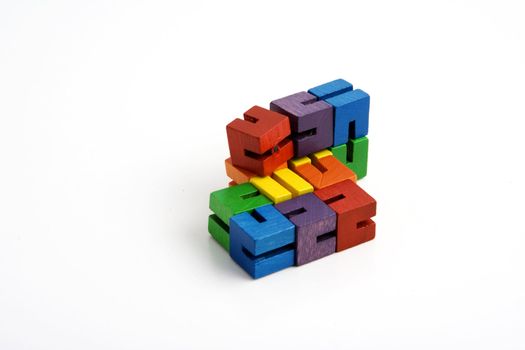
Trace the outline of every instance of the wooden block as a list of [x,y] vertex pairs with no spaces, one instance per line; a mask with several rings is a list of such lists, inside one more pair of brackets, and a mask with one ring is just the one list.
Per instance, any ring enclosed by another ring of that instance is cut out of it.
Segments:
[[246,211],[250,211],[256,208],[264,205],[271,204],[271,201],[263,195],[250,183],[245,183],[215,191],[210,194],[210,209],[225,223],[229,226],[229,219],[235,215]]
[[368,134],[370,96],[365,92],[359,89],[353,90],[351,84],[341,79],[310,89],[308,92],[323,100],[332,106],[334,111],[334,129],[333,146],[336,146],[347,143],[351,139],[355,139],[363,137]]
[[228,183],[228,187],[232,187],[238,185],[235,181],[231,181]]
[[337,159],[344,164],[347,165],[348,162],[347,157],[347,144],[345,144],[341,145],[332,147],[329,148],[333,155]]
[[233,260],[237,262],[242,268],[254,278],[258,278],[283,269],[292,266],[295,260],[295,252],[294,248],[295,238],[294,225],[270,204],[256,209],[250,214],[246,212],[232,217],[230,222],[231,224],[230,243],[230,254]]
[[250,178],[256,176],[256,174],[245,169],[238,167],[234,166],[231,160],[231,158],[227,158],[225,161],[225,167],[227,176],[237,183],[238,184],[249,182]]
[[274,207],[292,222],[296,227],[296,265],[302,265],[312,261],[326,256],[335,252],[336,244],[336,213],[331,209],[312,193],[309,193],[278,204]]
[[346,143],[351,139],[361,138],[368,134],[370,96],[364,91],[357,89],[340,95],[329,98],[325,101],[334,107],[334,146]]
[[272,178],[268,176],[263,177],[252,177],[249,182],[254,185],[259,191],[267,197],[274,203],[279,203],[292,198],[292,193]]
[[299,158],[293,159],[288,162],[289,166],[292,170],[302,165],[309,164],[311,164],[311,159],[308,157],[303,157]]
[[355,174],[342,163],[333,156],[326,156],[305,164],[293,168],[294,171],[304,179],[314,186],[315,190],[323,188],[344,180],[349,179],[355,182],[357,179]]
[[314,194],[318,197],[333,210],[337,213],[337,251],[347,249],[375,238],[375,223],[371,219],[376,213],[376,201],[355,183],[349,180],[344,181],[315,191]]
[[331,97],[338,95],[345,92],[354,90],[352,84],[342,79],[338,79],[333,81],[332,81],[308,90],[309,93],[315,96],[320,99],[324,100]]
[[[234,166],[231,161],[231,158],[227,158],[225,162],[226,173],[228,177],[232,179],[235,184],[240,184],[244,183],[249,182],[250,178],[257,176],[256,174],[245,169],[238,167]],[[277,171],[279,169],[287,168],[287,162],[284,162],[277,167]]]
[[288,117],[273,111],[270,111],[258,106],[254,106],[244,114],[244,120],[237,119],[228,124],[227,129],[228,142],[229,146],[232,164],[236,166],[252,172],[260,176],[268,176],[279,166],[293,157],[293,144],[290,138],[290,125]]
[[229,229],[228,225],[223,222],[217,215],[213,214],[209,216],[208,225],[208,231],[211,235],[222,247],[228,251],[230,246]]
[[333,155],[333,154],[330,150],[326,150],[326,149],[314,153],[310,155],[310,159],[311,158],[315,160],[318,160],[324,157]]
[[295,157],[301,157],[333,145],[333,111],[331,105],[306,92],[301,92],[279,99],[275,100],[270,103],[270,109],[290,117],[290,122],[295,153]]
[[276,168],[276,170],[284,169],[288,167],[288,162],[285,162],[283,163]]
[[355,173],[358,179],[365,177],[367,173],[368,149],[369,141],[367,137],[364,137],[353,140],[351,140],[346,144],[330,148],[336,158],[342,162],[350,169]]
[[274,179],[281,185],[291,192],[293,198],[307,193],[313,192],[313,186],[306,181],[298,175],[286,167],[285,169],[276,170],[271,177]]

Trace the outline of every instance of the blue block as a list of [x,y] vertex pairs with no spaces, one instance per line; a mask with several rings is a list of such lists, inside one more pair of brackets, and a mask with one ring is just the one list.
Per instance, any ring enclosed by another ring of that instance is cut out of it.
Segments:
[[315,95],[318,99],[325,100],[328,98],[341,94],[345,92],[354,90],[352,84],[342,79],[338,79],[333,81],[332,81],[308,90],[309,93]]
[[355,139],[363,137],[368,134],[369,108],[370,104],[370,96],[364,91],[357,89],[324,100],[334,107],[334,147],[346,143],[351,139]]
[[230,254],[233,260],[237,262],[240,266],[254,278],[262,277],[272,273],[294,265],[295,257],[295,226],[272,205],[266,205],[255,209],[252,213],[245,212],[234,216],[230,219]]
[[352,85],[344,80],[340,79],[319,86],[309,90],[310,93],[330,104],[334,109],[334,147],[345,144],[351,139],[356,139],[368,135],[368,128],[370,97],[367,93],[359,89],[352,90]]

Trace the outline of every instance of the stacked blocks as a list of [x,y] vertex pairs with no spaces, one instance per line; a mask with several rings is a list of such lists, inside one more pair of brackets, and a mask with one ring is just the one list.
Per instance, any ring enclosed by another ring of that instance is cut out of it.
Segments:
[[213,212],[208,221],[208,231],[215,240],[228,251],[232,259],[255,279],[294,265],[299,266],[368,241],[375,237],[375,222],[371,219],[376,213],[376,201],[357,185],[356,181],[366,176],[368,156],[368,127],[370,96],[361,90],[354,90],[352,85],[342,78],[328,83],[272,101],[269,110],[256,105],[244,113],[243,119],[236,119],[226,126],[230,155],[225,161],[226,174],[232,180],[226,188],[210,193],[210,208]]

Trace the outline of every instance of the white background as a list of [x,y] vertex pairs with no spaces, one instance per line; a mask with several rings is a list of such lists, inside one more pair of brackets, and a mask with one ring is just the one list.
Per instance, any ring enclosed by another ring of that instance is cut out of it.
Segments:
[[[327,1],[288,3],[281,1],[231,3],[222,1],[163,2],[99,1],[76,2],[2,1],[0,8],[0,349],[282,349],[525,349],[524,126],[525,37],[524,14],[520,1],[383,1]],[[265,107],[272,100],[337,78],[345,78],[371,95],[369,176],[360,183],[378,201],[377,238],[372,242],[301,267],[288,269],[256,281],[251,280],[207,234],[208,192],[227,186],[223,163],[228,154],[225,125],[256,103]]]

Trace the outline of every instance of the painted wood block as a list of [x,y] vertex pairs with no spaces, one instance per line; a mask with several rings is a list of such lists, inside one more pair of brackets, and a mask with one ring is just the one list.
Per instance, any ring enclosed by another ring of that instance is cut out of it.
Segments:
[[333,143],[333,111],[331,105],[306,92],[301,92],[279,99],[275,100],[270,103],[270,109],[289,117],[295,153],[295,157],[301,157],[332,145]]
[[231,160],[231,158],[227,158],[225,161],[225,167],[227,176],[238,184],[240,184],[248,182],[250,178],[256,176],[256,174],[248,170],[238,167],[234,166]]
[[314,153],[309,156],[310,158],[314,160],[318,160],[327,156],[331,156],[334,154],[329,150],[325,149]]
[[287,189],[271,177],[267,176],[263,177],[252,177],[249,182],[254,185],[259,191],[267,197],[274,203],[279,203],[292,198],[292,193]]
[[262,194],[250,183],[245,183],[215,191],[210,194],[210,198],[209,207],[224,223],[229,224],[229,219],[233,216],[246,211],[250,211],[256,208],[264,205],[271,204],[271,201]]
[[227,251],[229,251],[230,244],[229,231],[229,226],[222,221],[217,215],[213,214],[209,216],[208,223],[208,231],[215,240]]
[[296,265],[302,265],[329,255],[335,252],[336,244],[336,213],[325,204],[316,196],[312,192],[275,205],[275,208],[291,221],[295,225],[296,233]]
[[310,89],[310,93],[330,104],[334,110],[334,129],[333,146],[336,146],[347,143],[351,139],[355,139],[366,136],[368,132],[370,97],[366,92],[359,89],[354,90],[350,83],[344,81],[340,79],[335,81]]
[[308,182],[313,185],[316,190],[322,188],[326,187],[346,179],[349,179],[355,182],[357,178],[354,172],[347,167],[333,156],[326,156],[312,161],[309,163],[303,163],[302,165],[296,166],[292,164],[293,171],[295,172]]
[[232,217],[230,221],[231,225],[230,240],[230,254],[233,260],[237,262],[242,268],[254,278],[259,278],[294,265],[295,259],[295,234],[294,225],[284,216],[271,205],[267,205],[255,209],[252,213],[243,213]]
[[[237,184],[245,183],[250,181],[250,178],[257,176],[256,174],[247,170],[233,165],[231,158],[225,159],[225,167],[227,176],[231,179]],[[276,168],[279,169],[287,168],[287,162],[284,162]]]
[[337,159],[344,164],[347,165],[348,161],[347,149],[347,143],[342,145],[331,147],[329,148],[333,155]]
[[329,82],[308,90],[309,93],[315,96],[320,99],[324,100],[331,97],[353,90],[352,84],[342,79],[338,79],[333,81]]
[[309,164],[311,164],[311,159],[308,157],[300,157],[302,158],[297,158],[293,159],[288,162],[290,168],[293,169],[294,169],[302,165]]
[[375,222],[371,219],[376,213],[376,201],[355,183],[349,180],[344,181],[324,188],[313,193],[337,213],[337,237],[336,250],[339,251],[350,248],[362,243],[369,241],[375,237]]
[[273,173],[272,178],[274,179],[281,185],[291,192],[293,198],[307,193],[313,192],[314,189],[312,185],[295,173],[287,168],[277,170]]
[[236,119],[227,125],[227,131],[228,141],[232,164],[261,176],[268,176],[282,164],[286,162],[293,157],[293,144],[290,138],[291,129],[289,119],[285,116],[276,112],[267,110],[261,107],[255,106],[244,113],[244,119]]
[[330,148],[336,158],[342,162],[357,175],[357,179],[360,179],[366,176],[367,172],[368,153],[368,149],[369,141],[367,137],[363,137],[353,140],[351,140],[346,144]]
[[340,95],[329,98],[326,101],[334,107],[334,146],[346,143],[350,139],[362,138],[368,134],[370,96],[364,91],[357,89]]

